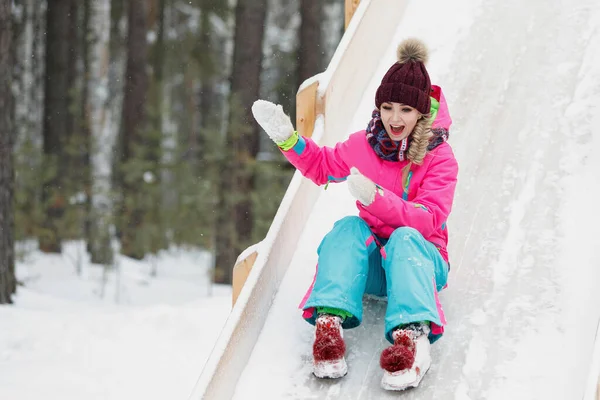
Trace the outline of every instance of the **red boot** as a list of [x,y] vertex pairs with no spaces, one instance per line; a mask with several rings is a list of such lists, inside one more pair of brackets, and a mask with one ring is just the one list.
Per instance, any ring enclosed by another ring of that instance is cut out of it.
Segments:
[[412,387],[418,386],[421,380],[430,367],[431,363],[430,348],[430,343],[428,337],[429,331],[429,327],[423,324],[394,330],[392,334],[394,340],[394,344],[383,351],[380,358],[380,364],[384,372],[381,384],[384,389],[389,390],[402,390]]
[[343,338],[343,330],[341,326],[341,317],[324,314],[318,317],[316,321],[315,340],[313,346],[313,356],[314,360],[313,367],[313,371],[314,375],[320,378],[340,378],[347,374],[347,365],[344,357],[346,348]]

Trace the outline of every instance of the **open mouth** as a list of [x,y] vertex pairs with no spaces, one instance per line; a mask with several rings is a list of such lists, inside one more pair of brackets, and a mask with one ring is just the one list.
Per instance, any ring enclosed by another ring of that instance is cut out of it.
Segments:
[[401,135],[403,132],[405,127],[402,125],[390,125],[390,127],[392,134],[397,135]]

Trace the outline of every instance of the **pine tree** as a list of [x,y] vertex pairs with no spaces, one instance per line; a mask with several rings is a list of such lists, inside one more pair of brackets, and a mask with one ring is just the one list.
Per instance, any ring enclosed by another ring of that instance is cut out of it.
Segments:
[[15,186],[15,240],[30,239],[37,236],[42,219],[41,195],[44,182],[42,142],[44,77],[45,71],[44,59],[45,39],[45,19],[46,11],[45,2],[33,0],[18,0],[13,2],[13,85],[15,97],[15,113],[13,121],[15,128],[14,150]]
[[43,138],[43,148],[45,165],[42,204],[44,211],[44,219],[39,236],[40,249],[45,252],[61,252],[62,221],[67,203],[67,196],[64,177],[67,169],[66,139],[69,129],[69,60],[69,33],[71,0],[56,0],[49,2],[46,20],[46,63],[44,105]]
[[301,23],[300,28],[300,38],[298,54],[298,87],[307,79],[320,72],[322,68],[323,53],[322,46],[321,21],[323,10],[322,0],[302,0],[300,4]]
[[216,224],[216,260],[215,281],[219,283],[231,283],[233,266],[238,255],[251,243],[255,220],[252,194],[255,188],[256,159],[259,149],[259,128],[253,118],[251,111],[252,103],[259,97],[262,60],[262,49],[266,12],[266,0],[239,0],[236,7],[235,21],[234,50],[230,82],[231,88],[229,107],[229,121],[221,168],[222,173],[218,189],[219,196],[218,203],[219,208]]
[[83,97],[86,105],[84,114],[85,126],[91,136],[89,165],[90,201],[88,214],[89,222],[89,229],[86,236],[92,262],[107,265],[112,263],[113,257],[110,239],[109,227],[113,221],[113,203],[111,199],[111,173],[113,142],[113,137],[109,132],[112,125],[112,111],[110,107],[109,84],[110,46],[111,0],[85,0],[85,9],[84,28],[86,32],[84,70],[87,71]]
[[122,196],[120,208],[120,219],[119,223],[121,239],[122,253],[133,258],[140,259],[144,257],[146,248],[145,235],[150,233],[144,223],[147,217],[145,213],[153,199],[146,196],[147,192],[144,183],[152,185],[156,175],[151,174],[155,166],[145,156],[153,150],[154,142],[146,143],[147,125],[146,101],[148,94],[148,78],[147,71],[148,49],[146,37],[147,33],[147,15],[146,0],[128,0],[128,10],[127,62],[125,76],[125,84],[120,137],[121,143],[120,151],[121,157],[121,162],[119,174]]
[[16,291],[14,245],[14,227],[13,206],[14,184],[13,154],[14,130],[12,119],[13,114],[12,73],[11,41],[12,37],[11,22],[11,8],[12,0],[0,0],[0,304],[11,303],[11,295]]

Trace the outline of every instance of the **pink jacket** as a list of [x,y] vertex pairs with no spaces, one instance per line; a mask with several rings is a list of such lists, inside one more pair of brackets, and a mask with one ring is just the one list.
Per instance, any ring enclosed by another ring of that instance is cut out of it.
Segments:
[[[367,207],[356,201],[360,217],[366,221],[376,235],[387,239],[397,227],[411,227],[419,231],[425,239],[436,245],[444,259],[448,261],[447,247],[448,233],[446,222],[451,211],[458,173],[458,165],[450,145],[445,141],[426,155],[421,166],[412,165],[408,174],[403,177],[403,169],[409,161],[396,162],[381,160],[367,142],[365,130],[351,134],[348,139],[337,144],[334,148],[320,147],[309,138],[301,137],[292,150],[282,152],[286,157],[303,175],[319,185],[347,180],[351,167],[355,167],[364,175],[380,186],[384,191],[377,191],[374,202]],[[442,93],[438,113],[432,127],[442,127],[448,129],[452,122]]]

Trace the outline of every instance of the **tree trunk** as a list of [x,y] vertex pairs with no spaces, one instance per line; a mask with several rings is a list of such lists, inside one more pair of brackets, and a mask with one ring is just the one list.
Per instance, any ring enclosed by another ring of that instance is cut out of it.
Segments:
[[267,0],[239,0],[236,7],[236,17],[233,61],[232,65],[229,122],[222,166],[223,173],[219,185],[219,214],[217,218],[215,282],[220,283],[231,283],[233,266],[237,257],[245,247],[251,244],[254,219],[252,196],[254,189],[255,166],[256,158],[259,148],[259,128],[251,113],[251,106],[259,96],[261,67],[262,63],[262,46],[266,13]]
[[11,8],[12,0],[0,0],[0,304],[11,303],[11,295],[16,291],[14,247],[14,221],[13,206],[14,184],[13,154],[14,132],[12,121],[13,116],[12,73],[11,40],[12,36],[11,23]]
[[114,143],[114,136],[109,134],[111,125],[112,115],[109,105],[109,69],[111,9],[111,0],[86,0],[86,9],[88,13],[87,57],[88,71],[87,87],[85,99],[86,103],[85,120],[91,136],[92,154],[90,158],[91,182],[91,195],[90,226],[88,238],[88,247],[92,263],[109,265],[113,262],[113,256],[110,241],[109,227],[112,220],[111,179],[112,152]]
[[[68,161],[67,165],[69,173],[73,172],[72,177],[79,174],[73,170],[77,170],[77,165],[74,161],[78,152],[75,146],[77,138],[73,137],[78,134],[78,120],[76,110],[79,109],[77,102],[77,92],[78,70],[77,66],[80,51],[80,47],[78,42],[79,32],[79,21],[78,16],[79,0],[69,0],[68,27],[68,54],[67,73],[68,89],[67,93],[68,109],[66,120],[67,120],[66,143],[68,147],[67,157]],[[71,184],[70,186],[78,186],[77,182],[75,185]]]
[[121,155],[122,167],[128,169],[121,176],[122,193],[123,199],[120,224],[122,253],[133,258],[141,259],[144,255],[144,249],[136,239],[136,235],[142,235],[144,211],[137,200],[137,195],[140,191],[144,182],[142,174],[127,168],[127,162],[134,162],[143,149],[146,117],[145,107],[148,90],[148,79],[146,71],[148,56],[146,36],[147,32],[146,23],[147,19],[146,6],[146,0],[129,0],[128,15],[127,59],[123,105],[121,137],[122,141]]
[[[41,207],[40,201],[43,186],[42,163],[42,138],[44,78],[45,16],[45,2],[36,0],[21,0],[13,3],[13,35],[12,40],[14,113],[13,122],[15,131],[14,144],[15,196],[19,195],[20,201],[14,205],[15,221],[15,240],[33,238],[39,234]],[[21,11],[16,13],[15,6]]]
[[[109,52],[108,91],[108,107],[112,118],[106,124],[107,136],[109,138],[109,133],[113,133],[113,144],[111,161],[111,184],[115,191],[120,190],[120,169],[122,145],[121,129],[124,93],[126,80],[125,73],[127,61],[127,10],[128,2],[121,0],[110,0],[110,15]],[[120,238],[120,227],[118,223],[118,217],[120,214],[118,199],[114,206],[116,233]]]
[[[37,0],[28,0],[28,5],[32,11],[33,27],[32,62],[32,108],[31,112],[32,116],[32,121],[31,128],[34,138],[41,151],[43,147],[44,113],[45,90],[46,64],[45,66],[46,59],[45,55],[47,42],[46,37],[46,23],[47,5],[43,6],[43,0],[40,5]],[[43,160],[37,163],[39,165]]]
[[46,165],[45,171],[47,175],[44,184],[42,198],[45,214],[39,239],[40,249],[45,252],[61,252],[61,221],[66,205],[66,197],[63,179],[65,171],[66,154],[64,150],[65,142],[65,135],[68,131],[69,97],[69,35],[69,15],[71,0],[55,0],[48,3],[46,30],[46,63],[43,132],[43,148]]
[[[146,139],[147,153],[145,159],[149,161],[151,166],[151,171],[155,178],[152,184],[157,192],[169,190],[168,186],[163,188],[162,176],[160,168],[162,156],[162,143],[164,138],[163,125],[164,83],[165,45],[165,16],[166,0],[158,0],[155,9],[156,15],[155,22],[151,25],[156,31],[156,40],[153,46],[152,67],[153,72],[151,90],[152,101],[151,128]],[[148,213],[149,222],[155,226],[149,239],[150,252],[155,253],[168,247],[168,242],[161,212],[162,200],[160,193],[155,193],[154,200],[150,203]]]
[[216,96],[213,80],[215,75],[214,66],[214,52],[212,48],[211,26],[210,19],[209,4],[202,4],[201,12],[200,31],[199,41],[203,50],[202,52],[204,59],[201,65],[203,66],[200,72],[200,83],[198,93],[198,111],[199,121],[197,129],[191,130],[195,137],[196,146],[194,153],[194,161],[198,168],[199,175],[207,176],[204,172],[206,168],[205,156],[207,156],[205,135],[213,133],[208,129],[212,126],[211,115],[215,102]]
[[90,50],[93,43],[93,37],[90,33],[90,24],[92,0],[83,0],[82,5],[82,32],[80,42],[82,63],[81,96],[80,106],[78,107],[80,124],[82,135],[85,139],[85,152],[82,157],[83,158],[84,172],[85,203],[83,227],[84,238],[86,243],[86,249],[88,253],[92,254],[92,229],[93,220],[92,189],[93,179],[91,163],[92,152],[95,152],[95,147],[91,147],[93,143],[89,115],[89,106],[88,102],[90,90]]
[[298,69],[298,87],[307,79],[320,72],[322,67],[323,52],[321,38],[322,0],[301,0],[300,5],[301,22],[300,31],[300,39],[298,55],[299,60]]

